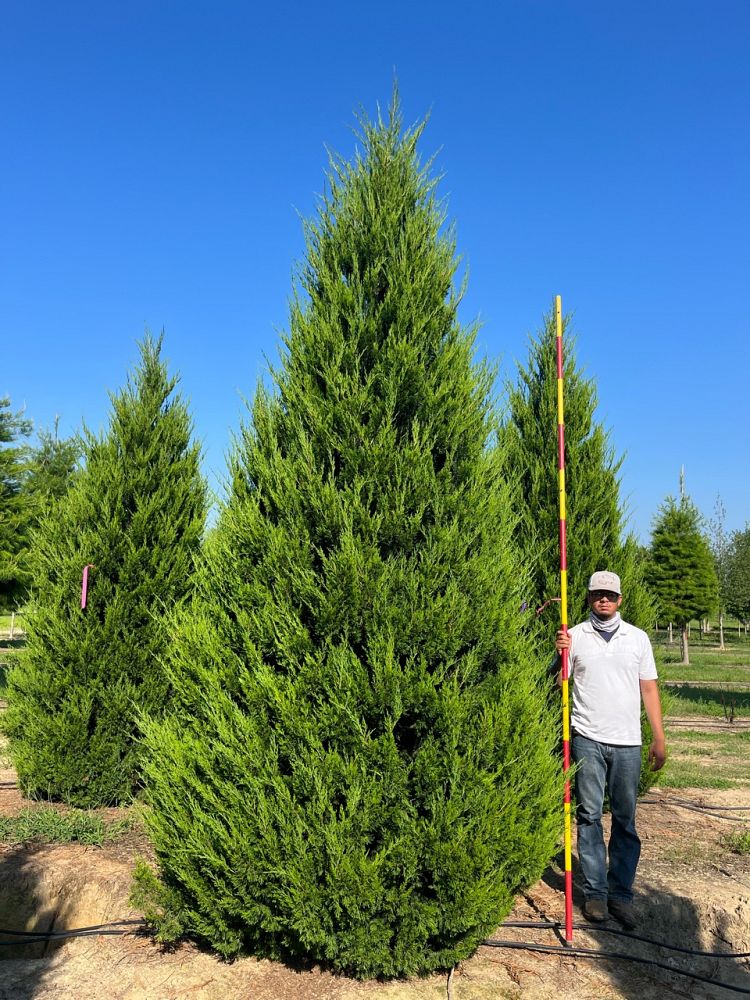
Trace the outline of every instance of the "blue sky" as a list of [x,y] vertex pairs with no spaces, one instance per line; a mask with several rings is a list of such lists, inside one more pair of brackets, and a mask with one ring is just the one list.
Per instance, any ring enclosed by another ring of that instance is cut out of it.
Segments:
[[481,319],[480,351],[499,361],[501,376],[511,375],[556,293],[573,316],[579,364],[598,382],[599,416],[625,460],[622,477],[633,529],[645,542],[657,504],[678,490],[679,466],[685,465],[687,490],[707,516],[721,493],[730,530],[749,520],[748,424],[750,225],[750,5],[744,0],[666,0],[620,4],[543,0],[485,3],[276,3],[267,9],[241,2],[68,2],[3,0],[0,10],[0,347],[0,391],[43,427],[59,415],[62,434],[106,423],[109,392],[121,387],[145,329],[165,332],[165,354],[182,376],[213,486],[221,481],[230,440],[286,326],[293,268],[304,252],[299,215],[311,215],[323,185],[327,146],[347,156],[354,152],[354,112],[388,103],[395,73],[407,122],[432,114],[421,148],[425,156],[438,151],[437,165],[470,277],[461,317]]

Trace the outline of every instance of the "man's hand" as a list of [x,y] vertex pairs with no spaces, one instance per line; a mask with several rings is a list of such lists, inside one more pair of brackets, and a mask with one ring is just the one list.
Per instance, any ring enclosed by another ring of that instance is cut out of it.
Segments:
[[564,649],[571,649],[571,637],[569,633],[560,630],[556,633],[555,642],[557,653],[561,654]]
[[664,739],[654,739],[650,745],[648,755],[648,760],[652,771],[657,772],[663,767],[666,760],[666,745]]

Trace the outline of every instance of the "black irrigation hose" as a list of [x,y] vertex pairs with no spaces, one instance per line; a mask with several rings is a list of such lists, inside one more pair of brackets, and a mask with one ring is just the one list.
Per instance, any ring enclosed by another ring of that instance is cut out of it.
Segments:
[[[750,996],[750,989],[726,984],[690,971],[676,968],[665,963],[624,953],[598,951],[584,948],[487,939],[481,942],[481,946],[581,956],[603,959],[620,959],[659,968],[671,973]],[[0,941],[0,946],[18,946],[86,936],[120,936],[135,933],[121,925],[133,925],[144,926],[145,920],[121,920],[108,924],[101,924],[64,932],[47,932],[41,933],[0,930],[0,934],[12,935],[23,939],[19,941]],[[537,926],[546,929],[559,929],[559,923],[546,922],[508,922],[502,926]],[[719,953],[714,957],[744,957]],[[687,952],[707,957],[712,953],[696,952]],[[650,941],[635,935],[623,934],[641,940]],[[677,950],[688,951],[674,947],[661,945],[657,942],[651,942],[663,947],[672,947]]]
[[[707,807],[687,803],[676,800],[664,799],[640,799],[638,804],[650,804],[673,805],[686,809],[692,810],[704,815],[729,821],[742,822],[748,822],[746,817],[724,815],[717,812],[708,811]],[[733,807],[736,808],[744,808],[742,807]]]
[[146,922],[142,919],[125,919],[74,929],[70,932],[64,931],[23,931],[11,930],[0,928],[0,935],[20,937],[38,937],[43,935],[52,936],[57,934],[64,935],[71,933],[78,933],[99,931],[104,928],[108,928],[137,925],[142,927]]
[[750,811],[750,806],[725,806],[720,804],[694,803],[684,799],[670,798],[669,799],[641,800],[640,801],[672,803],[682,805],[688,805],[701,810],[730,811]]
[[16,940],[0,940],[0,946],[19,947],[29,944],[90,936],[120,936],[134,933],[133,926],[146,927],[146,921],[138,919],[129,919],[63,931],[32,932],[9,930],[0,928],[0,935],[16,938]]
[[[621,929],[587,923],[583,924],[573,923],[573,929],[588,932],[600,932],[612,934],[653,945],[665,949],[674,951],[693,956],[709,958],[730,958],[735,959],[750,958],[750,952],[714,952],[688,948],[663,942]],[[558,921],[518,921],[505,921],[499,926],[510,928],[528,928],[554,930],[563,930],[563,925]]]
[[659,968],[674,974],[683,976],[698,981],[723,988],[733,992],[750,995],[750,988],[730,985],[690,971],[673,967],[664,962],[624,953],[610,952],[603,952],[592,949],[554,945],[543,945],[520,942],[487,939],[481,942],[482,946],[541,952],[565,955],[582,956],[607,960],[614,959],[619,959]]

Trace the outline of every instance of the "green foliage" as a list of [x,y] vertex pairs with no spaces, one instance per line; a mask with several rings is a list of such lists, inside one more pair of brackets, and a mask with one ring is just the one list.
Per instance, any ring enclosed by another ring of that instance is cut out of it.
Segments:
[[713,559],[708,544],[700,531],[700,515],[688,497],[683,497],[679,504],[669,496],[659,509],[652,531],[651,557],[648,569],[649,582],[658,600],[660,619],[665,622],[674,622],[682,627],[692,620],[708,617],[718,606],[718,583]]
[[26,473],[24,479],[24,492],[29,499],[34,522],[38,523],[67,492],[72,482],[82,450],[82,441],[77,437],[59,439],[56,419],[54,432],[43,430],[39,432],[37,445],[30,450]]
[[[563,318],[566,507],[569,620],[574,623],[588,616],[586,598],[588,577],[597,570],[608,569],[620,574],[623,592],[622,616],[637,626],[649,630],[654,620],[653,602],[643,579],[643,562],[636,541],[630,537],[624,538],[624,508],[619,493],[619,473],[623,458],[616,458],[606,430],[595,419],[597,395],[594,381],[586,378],[577,366],[569,318]],[[514,509],[520,512],[514,537],[530,570],[528,600],[531,610],[560,595],[559,544],[559,493],[557,431],[557,338],[554,309],[544,318],[543,327],[531,342],[527,367],[519,366],[517,385],[507,384],[508,410],[500,437],[507,451],[506,466],[509,481],[515,484]],[[540,641],[548,648],[557,622],[551,609],[542,616]]]
[[454,245],[427,171],[418,164],[416,147],[423,126],[402,133],[396,105],[387,121],[363,122],[363,153],[351,165],[335,159],[317,221],[307,225],[307,254],[274,393],[258,389],[252,414],[233,459],[231,492],[208,546],[192,606],[178,617],[171,673],[175,712],[163,721],[145,721],[150,826],[168,899],[150,882],[163,912],[228,956],[242,951],[320,963],[361,976],[410,974],[449,966],[468,956],[509,911],[516,891],[538,878],[555,850],[560,823],[561,784],[554,749],[557,727],[547,708],[543,668],[532,658],[520,626],[520,592],[507,489],[491,441],[490,371],[472,362],[473,333],[457,323]]
[[[568,316],[563,318],[566,507],[569,620],[574,623],[588,616],[587,587],[589,576],[597,570],[608,569],[620,574],[623,594],[622,616],[638,627],[649,630],[654,620],[654,604],[643,578],[643,560],[640,548],[631,535],[623,539],[625,514],[619,495],[619,475],[622,459],[616,458],[606,430],[595,419],[597,396],[595,384],[578,369]],[[530,575],[527,590],[528,613],[526,622],[541,657],[549,654],[560,616],[556,602],[536,619],[532,611],[560,594],[557,357],[557,333],[554,307],[544,319],[543,328],[531,342],[527,367],[518,366],[518,385],[507,384],[508,413],[500,434],[508,480],[515,485],[514,510],[519,513],[514,538]],[[641,716],[644,762],[641,774],[641,793],[657,780],[645,761],[652,734],[645,715]]]
[[[161,662],[168,641],[162,615],[187,595],[205,515],[205,489],[199,473],[199,448],[191,442],[191,423],[186,407],[174,393],[177,379],[169,376],[160,356],[161,342],[146,338],[141,347],[141,360],[134,377],[113,400],[108,432],[102,437],[85,434],[85,468],[37,530],[33,551],[34,595],[26,616],[27,646],[19,664],[12,668],[8,680],[9,706],[4,724],[21,786],[30,795],[56,797],[83,807],[128,800],[137,786],[140,754],[135,717],[139,709],[159,715],[168,699],[169,687]],[[87,609],[80,607],[82,570],[92,564]]]
[[0,842],[14,844],[34,842],[51,843],[66,843],[75,842],[91,846],[101,846],[115,841],[132,827],[132,820],[125,819],[107,823],[102,817],[90,812],[77,810],[62,812],[50,806],[26,808],[13,817],[0,816]]
[[740,831],[727,833],[722,836],[722,842],[731,852],[739,854],[750,854],[750,830]]
[[10,407],[10,399],[0,397],[0,607],[13,607],[22,598],[28,582],[28,570],[26,561],[28,541],[28,500],[23,491],[23,482],[27,452],[26,446],[18,442],[31,433],[31,422],[23,417],[23,412],[13,412]]
[[726,584],[727,605],[731,613],[744,623],[750,621],[750,524],[742,530],[734,532],[731,537],[727,561]]
[[144,859],[138,859],[134,870],[133,881],[129,902],[131,907],[143,913],[145,921],[155,930],[155,938],[159,943],[168,945],[180,938],[186,932],[186,925],[178,892],[164,885],[152,868]]

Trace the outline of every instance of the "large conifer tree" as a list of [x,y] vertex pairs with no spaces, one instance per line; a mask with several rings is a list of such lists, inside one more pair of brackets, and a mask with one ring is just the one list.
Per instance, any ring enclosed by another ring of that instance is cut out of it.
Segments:
[[[395,102],[387,121],[363,122],[362,153],[352,165],[335,159],[317,221],[307,226],[307,256],[274,391],[260,390],[233,461],[231,491],[208,549],[197,598],[180,620],[171,677],[177,692],[175,715],[147,726],[150,825],[161,869],[164,937],[173,936],[180,925],[229,955],[241,950],[320,961],[362,976],[391,975],[445,967],[468,955],[509,910],[515,891],[538,877],[556,847],[560,787],[552,751],[556,735],[541,680],[520,633],[520,586],[506,488],[491,448],[490,372],[472,362],[473,333],[458,323],[454,247],[427,169],[419,165],[416,148],[423,126],[404,132]],[[149,876],[141,870],[139,899],[148,895]]]
[[[638,627],[650,630],[656,617],[653,600],[644,579],[644,561],[636,541],[625,533],[625,512],[620,496],[619,472],[623,461],[614,454],[606,429],[594,418],[598,401],[595,383],[578,368],[568,317],[563,317],[565,454],[569,620],[573,625],[588,616],[587,580],[594,571],[608,568],[621,576],[624,618]],[[553,656],[553,638],[559,622],[560,569],[559,554],[559,491],[557,438],[557,351],[554,306],[530,346],[527,367],[519,366],[517,384],[507,386],[508,410],[500,436],[507,477],[515,486],[514,507],[518,514],[514,538],[529,572],[526,625],[541,656]],[[640,788],[642,794],[659,779],[647,762],[652,733],[644,711],[641,716],[643,749]]]
[[[78,805],[100,805],[128,800],[139,780],[139,745],[135,717],[139,709],[158,715],[164,707],[169,687],[161,665],[167,637],[162,615],[187,595],[204,523],[205,489],[199,470],[199,447],[191,441],[191,423],[187,408],[175,392],[177,377],[170,377],[160,355],[161,342],[146,338],[141,347],[140,364],[122,392],[113,397],[109,429],[102,437],[87,433],[84,439],[85,468],[35,532],[32,548],[34,591],[27,617],[28,644],[24,656],[9,677],[9,706],[4,725],[21,785],[27,794],[56,797]],[[82,569],[91,563],[87,608],[81,609]]]
[[[596,386],[578,367],[568,317],[563,318],[565,451],[569,620],[574,624],[588,615],[586,599],[588,577],[597,570],[609,569],[620,574],[623,592],[623,615],[632,623],[646,630],[654,625],[654,606],[643,577],[643,560],[639,558],[637,543],[625,535],[625,512],[620,496],[619,474],[623,459],[616,457],[605,428],[594,418],[598,402]],[[517,384],[507,385],[508,409],[501,436],[506,451],[507,475],[516,488],[515,505],[519,513],[515,537],[531,572],[528,601],[531,612],[560,594],[559,547],[559,500],[557,440],[557,356],[554,308],[544,319],[542,328],[531,342],[527,366],[519,366]],[[542,617],[540,641],[549,647],[560,615],[553,609]]]

